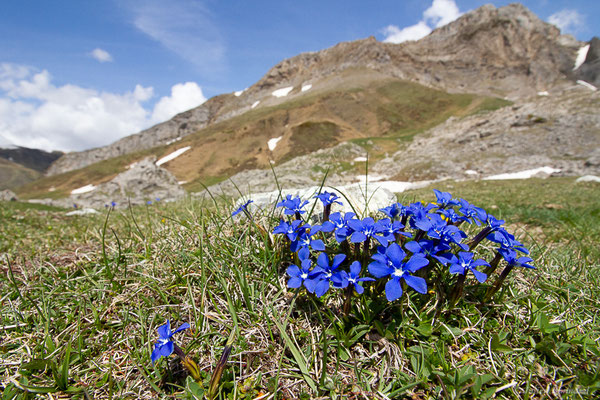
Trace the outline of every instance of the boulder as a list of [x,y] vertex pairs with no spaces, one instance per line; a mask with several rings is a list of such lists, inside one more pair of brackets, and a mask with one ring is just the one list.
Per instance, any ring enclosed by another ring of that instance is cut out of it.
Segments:
[[0,201],[17,201],[18,199],[15,193],[10,190],[7,189],[5,190],[0,191]]

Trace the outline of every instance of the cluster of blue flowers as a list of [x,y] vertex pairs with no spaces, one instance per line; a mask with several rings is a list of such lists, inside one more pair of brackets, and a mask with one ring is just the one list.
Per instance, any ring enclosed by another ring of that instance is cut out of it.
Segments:
[[[358,219],[354,213],[331,212],[332,204],[341,204],[335,194],[324,192],[316,196],[324,205],[323,219],[318,225],[311,225],[302,219],[308,201],[289,195],[276,206],[284,208],[284,217],[272,232],[285,236],[289,242],[291,252],[296,253],[298,262],[287,269],[289,288],[303,288],[321,298],[331,288],[339,289],[352,288],[359,294],[364,293],[363,282],[385,280],[385,295],[390,302],[399,298],[403,295],[403,284],[422,294],[428,293],[429,272],[435,268],[439,276],[445,272],[450,276],[457,273],[460,286],[469,272],[481,283],[485,282],[503,258],[508,265],[498,279],[502,281],[514,266],[534,268],[530,263],[534,260],[526,256],[529,251],[503,227],[504,221],[498,219],[463,199],[453,199],[450,193],[434,190],[437,202],[428,204],[418,202],[407,206],[397,203],[380,210],[384,217],[378,220],[370,217]],[[490,263],[477,257],[473,250],[484,239],[498,245],[494,258]],[[471,239],[460,227],[478,225],[479,232]],[[362,265],[367,265],[367,270],[372,277],[361,276]]]

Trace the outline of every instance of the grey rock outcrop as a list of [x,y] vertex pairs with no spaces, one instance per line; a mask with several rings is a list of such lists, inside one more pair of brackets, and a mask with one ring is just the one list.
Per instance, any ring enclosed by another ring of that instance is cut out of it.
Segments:
[[100,208],[115,201],[120,206],[129,204],[136,205],[158,198],[165,200],[175,199],[183,197],[185,193],[173,175],[165,169],[155,165],[156,158],[149,157],[133,165],[126,171],[116,176],[113,180],[99,185],[93,190],[85,193],[72,195],[69,200],[69,204],[75,204],[79,207],[85,207]]
[[17,195],[13,192],[10,190],[7,189],[5,190],[0,191],[0,201],[17,201],[18,199]]

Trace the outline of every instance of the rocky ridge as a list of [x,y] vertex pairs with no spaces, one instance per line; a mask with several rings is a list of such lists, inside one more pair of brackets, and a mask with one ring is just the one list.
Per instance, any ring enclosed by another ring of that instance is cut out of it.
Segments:
[[[64,155],[51,166],[47,174],[52,175],[80,168],[99,161],[136,151],[166,144],[214,124],[244,113],[260,102],[260,107],[278,104],[302,95],[300,88],[304,84],[335,85],[336,75],[347,69],[368,68],[388,76],[411,81],[453,92],[466,92],[509,97],[519,99],[549,88],[574,75],[572,69],[576,53],[581,44],[571,37],[562,35],[557,28],[540,20],[522,5],[512,4],[505,7],[484,6],[467,14],[418,41],[399,44],[381,43],[372,38],[339,44],[319,52],[305,53],[281,62],[270,70],[262,79],[239,95],[229,94],[214,97],[198,107],[178,115],[168,121],[104,147]],[[272,97],[272,91],[284,87],[292,87],[290,95],[283,98]]]

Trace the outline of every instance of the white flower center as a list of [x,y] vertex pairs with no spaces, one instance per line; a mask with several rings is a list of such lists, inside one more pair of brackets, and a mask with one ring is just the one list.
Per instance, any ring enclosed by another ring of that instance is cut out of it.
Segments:
[[401,269],[395,269],[395,271],[391,274],[394,276],[398,277],[402,277],[404,275],[404,271]]
[[307,279],[308,275],[307,273],[303,273],[299,276],[304,280]]

